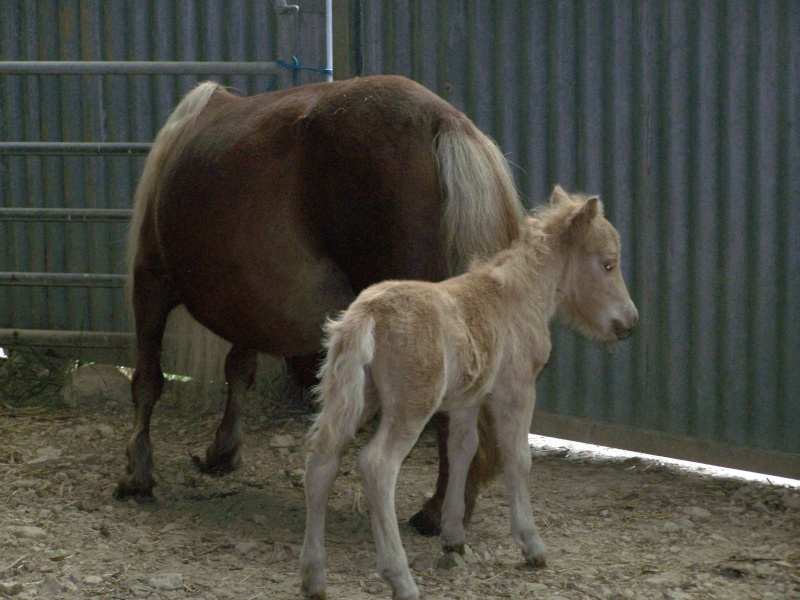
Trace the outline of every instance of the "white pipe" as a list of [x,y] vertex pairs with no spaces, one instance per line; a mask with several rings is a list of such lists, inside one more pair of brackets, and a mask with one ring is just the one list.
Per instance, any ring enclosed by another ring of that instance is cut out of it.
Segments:
[[332,4],[332,0],[326,0],[326,68],[330,71],[326,76],[327,81],[333,81],[333,25]]

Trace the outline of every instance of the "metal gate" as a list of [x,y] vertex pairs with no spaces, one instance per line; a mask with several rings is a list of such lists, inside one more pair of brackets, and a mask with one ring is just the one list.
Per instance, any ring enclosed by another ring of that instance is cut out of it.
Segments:
[[181,96],[202,79],[212,76],[246,95],[331,77],[330,22],[324,0],[290,5],[284,0],[240,2],[138,3],[115,1],[53,2],[9,1],[0,4],[0,283],[0,346],[23,345],[69,349],[83,358],[99,354],[110,361],[109,349],[128,349],[131,342],[122,292],[123,241],[136,181],[151,140]]

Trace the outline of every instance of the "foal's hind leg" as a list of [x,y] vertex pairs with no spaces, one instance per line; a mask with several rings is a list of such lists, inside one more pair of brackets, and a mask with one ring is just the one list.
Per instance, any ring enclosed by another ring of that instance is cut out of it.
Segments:
[[211,446],[207,449],[205,461],[194,455],[193,460],[200,471],[213,474],[223,474],[233,471],[241,461],[239,455],[241,434],[240,419],[241,401],[245,394],[254,384],[257,362],[257,353],[250,349],[234,345],[227,355],[225,365],[225,375],[227,383],[227,397],[224,415]]
[[178,304],[169,290],[165,274],[160,270],[144,267],[137,269],[134,276],[133,307],[136,329],[137,358],[132,383],[132,395],[135,411],[133,432],[126,449],[127,463],[124,473],[119,480],[115,496],[120,500],[131,496],[141,499],[151,498],[154,481],[152,474],[153,457],[149,431],[153,409],[162,392],[164,379],[161,368],[161,347],[168,314]]
[[440,538],[443,548],[447,552],[457,552],[463,555],[466,538],[464,525],[465,519],[465,486],[467,482],[467,474],[479,443],[477,421],[479,405],[465,409],[452,411],[450,415],[448,441],[449,469],[447,489],[442,508],[441,527],[442,531]]
[[369,500],[371,522],[376,545],[379,575],[392,586],[393,600],[416,600],[420,594],[409,570],[407,556],[402,545],[395,508],[395,496],[396,484],[401,464],[416,442],[428,417],[408,414],[400,415],[390,409],[384,404],[384,410],[376,436],[359,454],[358,467],[364,481],[367,496]]

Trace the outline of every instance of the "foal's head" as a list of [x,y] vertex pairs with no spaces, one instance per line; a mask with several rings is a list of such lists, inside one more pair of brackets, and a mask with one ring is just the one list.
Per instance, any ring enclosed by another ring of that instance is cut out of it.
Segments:
[[568,256],[564,277],[558,290],[559,316],[588,338],[604,341],[613,341],[626,338],[631,334],[638,320],[638,312],[628,293],[620,268],[620,237],[615,228],[604,218],[602,204],[597,196],[568,195],[560,186],[556,186],[548,206],[540,213],[547,233],[560,236],[561,246]]

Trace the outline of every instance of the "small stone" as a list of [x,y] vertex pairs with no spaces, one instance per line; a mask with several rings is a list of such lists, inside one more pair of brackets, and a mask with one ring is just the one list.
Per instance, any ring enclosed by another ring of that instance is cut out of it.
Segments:
[[28,461],[25,463],[30,465],[43,463],[55,459],[60,458],[63,452],[61,449],[49,446],[47,447],[36,449],[37,457]]
[[258,543],[253,541],[245,541],[237,543],[234,547],[234,551],[240,555],[245,555],[250,553],[258,548]]
[[293,435],[289,434],[284,434],[275,436],[270,440],[270,446],[274,448],[289,448],[297,445],[297,441]]
[[676,533],[682,529],[676,523],[671,521],[667,521],[662,527],[661,529],[663,533]]
[[164,590],[175,590],[183,588],[183,576],[179,573],[164,573],[160,574],[157,574],[151,577],[148,584],[153,588]]
[[800,495],[794,494],[788,497],[788,495],[782,498],[782,502],[784,506],[788,509],[793,510],[800,510]]
[[97,426],[97,431],[102,438],[107,438],[113,436],[115,431],[111,425],[105,424],[101,424]]
[[47,536],[47,532],[43,528],[32,526],[12,526],[8,528],[9,532],[16,536],[17,538],[26,539],[42,539]]
[[447,570],[455,568],[466,568],[467,564],[463,557],[459,554],[455,552],[450,552],[442,555],[438,560],[436,565],[438,569],[443,569]]
[[138,598],[146,598],[150,596],[153,592],[152,588],[142,585],[136,584],[130,585],[129,591],[132,596]]
[[7,596],[13,596],[18,594],[22,592],[24,588],[22,584],[18,582],[4,581],[0,581],[0,595]]
[[9,486],[11,490],[30,489],[36,489],[45,485],[46,485],[46,482],[38,479],[23,479],[11,483]]
[[94,575],[90,575],[83,578],[83,582],[88,585],[99,585],[105,581],[102,577]]
[[426,571],[424,570],[435,568],[436,564],[435,563],[434,557],[429,554],[421,554],[413,558],[410,565],[413,570],[418,571]]
[[694,520],[702,522],[710,520],[712,515],[709,511],[703,508],[697,506],[693,506],[682,509],[684,513]]

